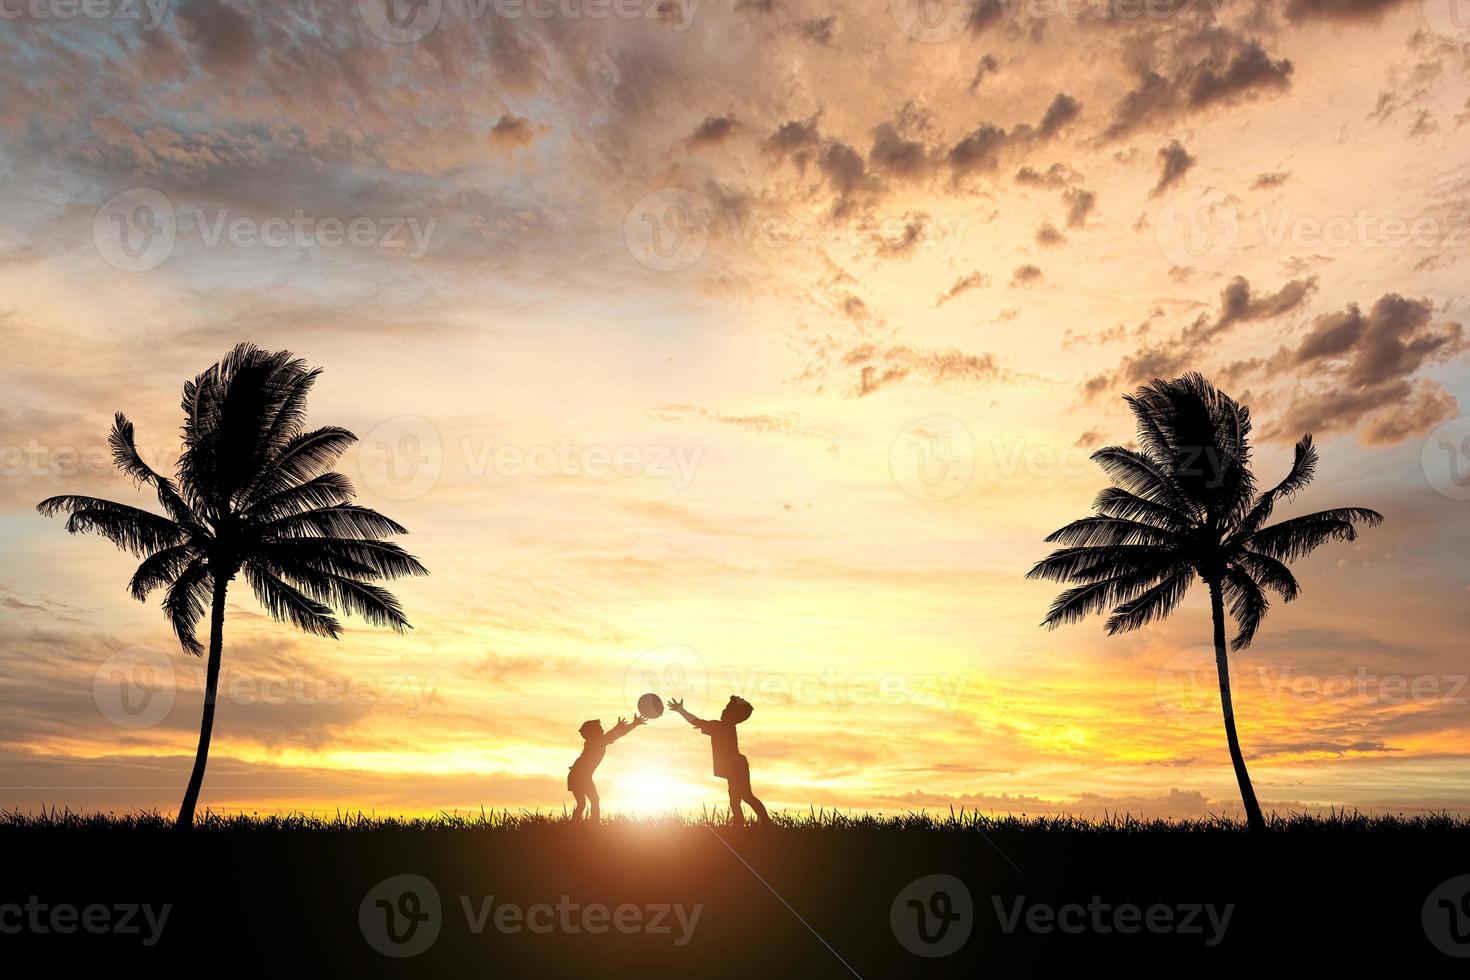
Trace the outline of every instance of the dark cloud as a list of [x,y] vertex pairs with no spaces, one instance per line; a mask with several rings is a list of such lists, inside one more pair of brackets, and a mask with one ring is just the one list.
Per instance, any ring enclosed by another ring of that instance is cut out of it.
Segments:
[[1014,288],[1032,285],[1041,281],[1044,277],[1043,271],[1037,266],[1033,264],[1024,264],[1014,270],[1009,283],[1010,288]]
[[739,127],[738,123],[733,116],[706,116],[687,139],[687,145],[692,149],[722,144],[733,136]]
[[972,272],[968,275],[961,277],[943,294],[936,299],[935,306],[940,306],[971,290],[983,288],[989,285],[989,277],[977,270]]
[[826,17],[797,21],[786,25],[787,29],[803,40],[813,44],[830,47],[834,44],[834,29],[837,19],[835,15]]
[[1157,158],[1159,162],[1160,170],[1158,181],[1150,193],[1150,197],[1156,196],[1170,187],[1178,183],[1197,161],[1179,141],[1175,140],[1158,151]]
[[1461,323],[1433,324],[1433,306],[1426,300],[1410,300],[1394,293],[1381,297],[1366,315],[1354,303],[1344,310],[1319,317],[1297,346],[1283,352],[1271,361],[1274,374],[1286,371],[1303,380],[1274,436],[1289,438],[1291,433],[1351,431],[1361,426],[1360,439],[1367,444],[1390,444],[1423,434],[1441,421],[1458,415],[1457,401],[1441,384],[1415,375],[1424,367],[1458,355],[1466,347]]
[[1035,234],[1035,243],[1042,248],[1054,248],[1066,244],[1068,240],[1065,235],[1050,222],[1043,222]]
[[1081,228],[1085,226],[1088,215],[1094,210],[1097,200],[1095,192],[1079,187],[1066,189],[1063,195],[1063,199],[1067,206],[1067,212],[1066,223],[1069,228]]
[[1050,138],[1081,114],[1082,105],[1078,100],[1064,93],[1058,93],[1046,111],[1037,129],[1037,134],[1043,138]]
[[929,215],[922,213],[905,214],[902,230],[896,238],[878,238],[874,257],[883,258],[909,258],[925,239],[925,230],[929,221]]
[[535,127],[524,117],[505,113],[490,129],[489,136],[492,143],[500,146],[511,147],[525,146],[535,141],[537,135]]
[[1224,28],[1209,27],[1179,40],[1168,58],[1172,67],[1151,67],[1147,61],[1140,65],[1138,83],[1115,106],[1112,119],[1103,136],[1107,139],[1119,139],[1139,130],[1159,126],[1209,108],[1251,100],[1262,94],[1287,90],[1294,68],[1288,59],[1272,59],[1257,40],[1245,38]]
[[921,141],[901,137],[897,124],[886,122],[874,129],[874,139],[868,155],[868,162],[874,169],[903,180],[918,180],[930,175],[934,165],[930,150]]
[[1406,5],[1415,0],[1290,0],[1286,5],[1286,18],[1295,21],[1318,20],[1331,20],[1346,22],[1376,20],[1388,11],[1396,7]]
[[999,69],[999,62],[992,54],[985,54],[979,61],[968,88],[969,92],[973,94],[977,91],[984,80]]
[[245,66],[254,60],[260,45],[250,21],[245,15],[219,0],[195,0],[181,6],[177,11],[176,16],[181,32],[198,54],[198,60],[207,70],[217,73],[229,73]]
[[847,351],[840,361],[845,368],[857,368],[856,379],[848,391],[848,397],[864,397],[912,376],[931,385],[969,387],[1008,379],[1012,375],[990,354],[972,354],[952,348],[924,349],[904,345],[882,346],[865,344]]
[[1219,310],[1214,316],[1202,315],[1170,337],[1142,345],[1134,352],[1124,357],[1115,371],[1097,375],[1083,384],[1083,395],[1089,398],[1120,388],[1128,388],[1159,378],[1174,377],[1185,371],[1202,369],[1217,341],[1239,323],[1272,319],[1300,309],[1315,291],[1318,284],[1315,278],[1291,280],[1274,293],[1257,295],[1244,277],[1236,277],[1221,291]]
[[1287,171],[1273,171],[1260,174],[1251,182],[1251,189],[1256,190],[1276,187],[1285,183],[1292,175]]

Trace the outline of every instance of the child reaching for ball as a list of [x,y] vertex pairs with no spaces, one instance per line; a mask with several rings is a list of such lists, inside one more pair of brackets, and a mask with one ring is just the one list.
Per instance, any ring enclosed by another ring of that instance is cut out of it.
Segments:
[[754,709],[749,702],[733,694],[718,720],[712,721],[700,719],[686,711],[681,700],[670,699],[667,706],[711,739],[714,775],[727,779],[730,808],[733,824],[743,825],[745,821],[741,805],[743,801],[751,806],[761,823],[768,823],[768,814],[763,804],[754,794],[751,786],[748,760],[739,750],[736,726],[750,717]]
[[605,734],[599,720],[589,720],[578,729],[584,740],[584,750],[570,768],[566,786],[574,795],[576,806],[572,816],[573,820],[581,820],[586,806],[590,799],[590,817],[594,822],[600,819],[599,797],[592,778],[594,772],[605,756],[607,747],[620,738],[647,721],[642,714],[636,714],[631,724],[620,717],[617,724]]

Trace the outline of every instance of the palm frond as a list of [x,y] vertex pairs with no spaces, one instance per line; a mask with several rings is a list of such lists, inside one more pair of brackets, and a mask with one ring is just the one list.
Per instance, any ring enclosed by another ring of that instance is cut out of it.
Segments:
[[261,605],[275,619],[287,622],[310,634],[336,639],[342,630],[330,608],[305,594],[295,587],[283,581],[256,563],[247,563],[244,568],[246,578]]
[[1116,545],[1112,546],[1084,546],[1061,548],[1037,563],[1026,575],[1026,579],[1065,582],[1088,582],[1141,571],[1150,568],[1161,568],[1178,561],[1178,550],[1147,545]]
[[242,496],[242,504],[249,506],[266,497],[307,481],[329,469],[356,440],[356,436],[344,428],[328,426],[297,435],[275,453],[261,469],[259,474]]
[[154,589],[173,583],[190,563],[201,556],[200,551],[191,541],[158,551],[144,559],[135,572],[128,586],[131,597],[144,602]]
[[1258,530],[1270,516],[1277,502],[1283,499],[1290,499],[1313,480],[1318,462],[1318,455],[1311,435],[1306,435],[1295,446],[1293,465],[1284,479],[1272,489],[1261,494],[1252,508],[1239,522],[1239,528],[1235,535],[1235,541],[1243,541]]
[[213,578],[204,559],[195,557],[183,570],[168,587],[163,604],[164,611],[185,652],[197,656],[204,654],[204,646],[196,639],[195,632],[198,623],[211,603],[213,590]]
[[98,533],[118,547],[140,558],[180,543],[185,538],[185,532],[177,523],[165,517],[127,505],[92,497],[76,495],[64,495],[48,498],[37,505],[39,514],[49,517],[61,513],[69,514],[65,527],[68,533]]
[[292,561],[318,564],[323,568],[360,578],[395,578],[427,575],[428,571],[417,559],[392,542],[364,538],[299,537],[272,540],[259,546],[256,552],[271,561]]
[[280,518],[264,525],[263,532],[275,538],[311,536],[328,537],[378,537],[391,534],[407,534],[407,529],[381,514],[360,505],[343,504],[314,509]]
[[1285,602],[1293,601],[1299,594],[1299,585],[1290,569],[1283,563],[1267,555],[1251,551],[1246,551],[1237,555],[1233,560],[1237,564],[1261,586],[1275,590]]
[[304,482],[278,491],[261,498],[245,512],[247,520],[264,524],[287,515],[323,507],[329,507],[350,502],[356,494],[351,481],[340,473],[330,472],[311,478]]
[[1226,571],[1222,584],[1225,599],[1228,603],[1231,615],[1236,622],[1238,631],[1231,643],[1231,650],[1239,651],[1249,646],[1269,608],[1269,603],[1263,591],[1253,578],[1239,568],[1231,568]]
[[283,569],[288,577],[306,593],[319,601],[360,616],[372,626],[389,626],[399,633],[411,628],[397,599],[385,589],[363,582],[351,577],[300,564],[290,564]]
[[114,416],[114,424],[109,436],[109,443],[115,465],[134,480],[136,485],[147,483],[153,487],[160,503],[174,521],[184,525],[197,524],[197,518],[179,494],[173,482],[154,471],[142,458],[136,449],[134,425],[120,411]]
[[1382,523],[1383,517],[1378,512],[1363,508],[1338,508],[1294,518],[1263,528],[1248,536],[1244,543],[1245,547],[1280,561],[1291,561],[1309,554],[1323,543],[1334,540],[1345,541],[1357,540],[1356,525],[1360,523],[1371,528]]
[[1120,487],[1108,487],[1099,492],[1092,507],[1101,514],[1125,520],[1137,521],[1172,531],[1186,530],[1194,527],[1196,522],[1181,512],[1164,504],[1142,498]]
[[1074,521],[1049,535],[1043,540],[1048,543],[1060,543],[1065,545],[1086,546],[1127,545],[1139,544],[1167,547],[1178,543],[1178,535],[1169,530],[1159,528],[1146,523],[1105,516],[1093,516]]
[[1055,599],[1041,625],[1048,629],[1079,621],[1090,615],[1130,601],[1151,587],[1170,570],[1168,565],[1123,574],[1066,590]]
[[1191,500],[1166,469],[1144,455],[1120,446],[1109,446],[1095,451],[1091,457],[1115,484],[1135,495],[1193,517],[1200,511],[1198,505]]
[[1190,566],[1183,566],[1155,585],[1135,598],[1118,606],[1107,621],[1105,628],[1109,635],[1132,631],[1154,621],[1166,619],[1184,598],[1195,578],[1195,571]]

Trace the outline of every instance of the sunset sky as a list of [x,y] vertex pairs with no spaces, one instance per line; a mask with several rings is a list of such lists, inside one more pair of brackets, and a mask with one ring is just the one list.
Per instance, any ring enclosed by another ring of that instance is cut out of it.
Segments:
[[[1084,514],[1104,481],[1087,454],[1134,436],[1120,395],[1149,380],[1199,369],[1253,409],[1261,482],[1279,480],[1302,433],[1319,438],[1319,478],[1284,514],[1352,504],[1382,511],[1386,524],[1298,563],[1301,599],[1275,608],[1233,669],[1241,740],[1263,806],[1470,811],[1470,524],[1470,366],[1464,329],[1470,244],[1470,18],[1454,0],[1090,0],[915,4],[917,0],[434,0],[389,19],[382,2],[98,2],[99,17],[29,0],[0,8],[0,807],[176,808],[197,740],[203,663],[180,653],[161,612],[126,595],[134,559],[35,514],[40,498],[82,492],[157,507],[111,468],[105,442],[113,411],[127,412],[146,456],[167,470],[177,458],[180,386],[244,339],[322,367],[310,422],[348,426],[363,440],[341,463],[365,503],[400,521],[431,576],[395,584],[415,629],[402,637],[349,618],[340,642],[308,637],[267,619],[242,581],[230,593],[221,702],[202,806],[256,810],[560,808],[584,719],[611,724],[650,689],[712,717],[732,692],[756,705],[740,736],[757,792],[772,806],[1198,815],[1240,811],[1214,687],[1207,595],[1199,585],[1169,622],[1110,639],[1098,619],[1049,633],[1037,627],[1057,587],[1023,579],[1053,529]],[[611,749],[596,778],[609,811],[723,804],[705,740],[669,713]]]

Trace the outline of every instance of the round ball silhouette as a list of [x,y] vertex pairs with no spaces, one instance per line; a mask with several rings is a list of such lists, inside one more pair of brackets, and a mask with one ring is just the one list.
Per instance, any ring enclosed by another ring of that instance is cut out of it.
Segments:
[[643,695],[639,698],[637,705],[639,714],[648,719],[655,719],[661,716],[664,710],[664,704],[658,695],[650,692]]

